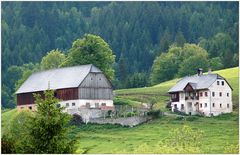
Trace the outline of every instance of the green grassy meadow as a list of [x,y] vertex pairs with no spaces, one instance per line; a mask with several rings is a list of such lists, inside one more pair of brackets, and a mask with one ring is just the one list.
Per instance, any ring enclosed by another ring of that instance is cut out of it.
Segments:
[[[226,78],[233,88],[233,100],[235,109],[233,113],[211,118],[205,117],[197,117],[197,119],[192,121],[184,119],[179,121],[176,116],[164,116],[162,117],[132,128],[126,127],[122,127],[118,125],[105,125],[89,124],[76,127],[70,136],[76,136],[78,149],[82,151],[82,153],[95,153],[93,154],[102,153],[134,153],[133,150],[143,144],[148,144],[149,146],[153,146],[158,142],[165,139],[174,138],[169,136],[172,129],[184,127],[182,125],[187,125],[193,128],[202,130],[204,134],[200,153],[212,153],[219,154],[224,153],[224,149],[231,144],[236,145],[238,144],[239,130],[238,99],[239,90],[238,89],[238,67],[235,68],[227,69],[215,72]],[[166,101],[169,99],[166,93],[170,87],[176,83],[178,79],[168,81],[152,87],[119,90],[115,91],[117,97],[127,100],[131,100],[135,105],[139,102],[147,102],[150,97],[157,96],[158,98],[158,102],[157,107],[164,109]],[[12,118],[17,114],[16,109],[2,113],[2,133],[7,130],[7,127]]]

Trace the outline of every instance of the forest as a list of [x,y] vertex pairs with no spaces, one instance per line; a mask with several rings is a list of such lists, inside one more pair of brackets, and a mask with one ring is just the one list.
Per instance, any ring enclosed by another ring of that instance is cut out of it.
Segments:
[[[196,67],[200,64],[205,64],[203,68],[221,69],[233,67],[238,65],[239,33],[239,16],[238,2],[2,2],[1,10],[2,16],[1,20],[2,46],[2,108],[11,108],[15,107],[15,97],[14,93],[22,79],[30,74],[49,52],[56,49],[67,55],[71,50],[72,44],[75,40],[83,38],[87,34],[91,34],[99,36],[108,44],[115,56],[115,61],[112,66],[115,72],[115,76],[112,80],[115,89],[147,86],[159,83],[177,77],[193,74],[192,70],[186,73],[186,68],[190,66]],[[177,57],[176,54],[182,53],[182,51],[188,51],[186,55]],[[190,62],[196,62],[194,65]]]

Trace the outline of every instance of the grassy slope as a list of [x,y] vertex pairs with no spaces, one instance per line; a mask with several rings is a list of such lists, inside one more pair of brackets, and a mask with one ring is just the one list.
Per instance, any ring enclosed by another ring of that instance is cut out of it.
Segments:
[[[130,100],[142,102],[148,102],[151,97],[157,97],[158,99],[158,107],[161,107],[159,108],[164,109],[165,106],[167,101],[169,100],[169,97],[167,96],[167,92],[172,86],[176,84],[176,82],[180,79],[174,79],[154,86],[152,87],[136,88],[132,89],[126,89],[116,90],[115,93],[117,96],[117,97]],[[239,98],[238,94],[239,90],[238,83],[238,72],[239,68],[238,67],[227,69],[216,71],[213,73],[217,73],[227,79],[227,80],[232,87],[233,89],[233,101],[234,107],[237,107],[238,103],[238,98]],[[238,111],[238,108],[235,108],[236,111]]]
[[[232,144],[238,144],[239,129],[238,122],[238,115],[234,113],[234,116],[228,118],[223,120],[214,118],[200,118],[197,120],[191,122],[187,121],[176,121],[174,117],[169,116],[154,120],[148,123],[132,128],[121,127],[112,125],[85,125],[79,128],[75,128],[73,135],[76,135],[78,138],[78,144],[79,148],[86,151],[85,153],[121,153],[122,150],[132,153],[131,151],[135,148],[144,143],[151,144],[155,144],[159,141],[165,138],[169,137],[169,132],[171,129],[181,127],[184,123],[196,129],[200,129],[205,132],[202,150],[206,153],[223,153],[224,147],[227,143]],[[143,102],[147,102],[147,100],[153,96],[159,95],[159,106],[164,107],[165,103],[168,98],[166,95],[167,90],[178,81],[175,79],[152,87],[133,89],[117,90],[116,93],[118,96],[129,99]],[[233,94],[234,105],[238,104],[238,68],[233,68],[231,69],[222,70],[217,72],[218,73],[227,79],[234,89]],[[16,110],[11,110],[6,112],[2,113],[2,133],[6,129],[7,125],[16,114]]]

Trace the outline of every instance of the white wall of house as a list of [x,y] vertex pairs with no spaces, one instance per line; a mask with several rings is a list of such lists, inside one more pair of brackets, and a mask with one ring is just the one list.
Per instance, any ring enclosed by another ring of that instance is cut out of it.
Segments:
[[[231,89],[225,80],[219,79],[217,79],[209,88],[209,89],[211,92],[210,100],[211,104],[211,113],[213,113],[213,115],[217,115],[223,113],[228,113],[232,112],[232,91]],[[218,84],[217,80],[218,82],[219,80],[219,86]],[[213,93],[214,91],[214,95],[213,97]],[[222,84],[223,81],[223,86]],[[213,104],[214,102],[214,106]]]

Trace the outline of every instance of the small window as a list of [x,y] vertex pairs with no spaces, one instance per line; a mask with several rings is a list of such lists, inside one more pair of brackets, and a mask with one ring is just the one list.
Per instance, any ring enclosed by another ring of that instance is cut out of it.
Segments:
[[75,103],[73,101],[72,106],[75,106]]
[[86,107],[89,108],[90,108],[90,103],[86,103]]
[[222,104],[220,104],[220,108],[222,108]]
[[229,97],[229,93],[227,93],[228,98]]
[[205,103],[205,107],[207,107],[207,103]]
[[203,95],[202,91],[201,93],[200,91],[200,97],[204,96]]
[[219,96],[222,96],[222,92],[219,92]]
[[222,81],[222,85],[224,85],[224,81]]
[[93,80],[93,78],[90,79]]
[[32,110],[32,108],[33,107],[29,106],[29,109]]
[[228,109],[230,107],[228,103],[227,106]]
[[208,96],[208,92],[205,92],[205,96]]
[[101,80],[101,78],[98,79]]
[[106,103],[102,103],[101,106],[106,106]]
[[202,103],[200,103],[200,107],[202,108]]
[[95,107],[98,108],[99,108],[99,103],[95,103]]
[[213,103],[212,106],[215,107],[215,103]]
[[66,107],[69,107],[69,103],[66,103]]
[[212,96],[214,97],[215,96],[215,92],[212,92]]
[[184,110],[184,104],[181,104],[181,110]]
[[217,85],[221,84],[219,83],[221,82],[217,81]]

